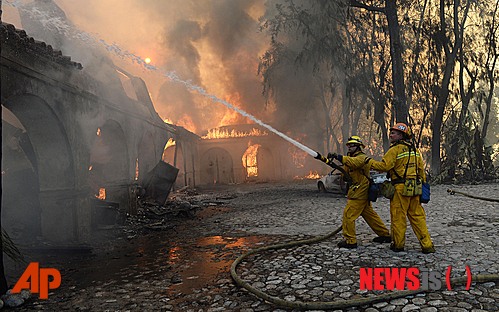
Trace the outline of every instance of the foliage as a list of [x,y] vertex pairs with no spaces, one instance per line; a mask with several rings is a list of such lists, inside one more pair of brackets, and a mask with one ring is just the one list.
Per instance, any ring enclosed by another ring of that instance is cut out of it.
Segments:
[[[496,92],[499,30],[498,15],[499,1],[467,0],[450,2],[437,0],[397,1],[395,6],[399,24],[390,24],[388,14],[389,1],[324,1],[320,0],[300,1],[274,1],[275,9],[262,18],[262,29],[268,32],[271,39],[271,47],[262,58],[260,72],[264,78],[265,92],[270,101],[280,101],[275,95],[281,87],[276,78],[277,69],[285,66],[309,68],[314,78],[309,86],[317,109],[325,114],[319,125],[326,140],[325,145],[340,148],[345,137],[355,132],[367,138],[373,153],[379,153],[379,147],[388,148],[387,127],[395,122],[395,116],[403,116],[397,110],[404,109],[404,105],[398,106],[393,103],[400,101],[395,85],[404,80],[409,119],[417,144],[426,156],[434,178],[441,181],[482,180],[498,176],[494,166],[499,150],[499,119]],[[394,72],[393,34],[399,32],[402,47],[403,72],[398,77]]]

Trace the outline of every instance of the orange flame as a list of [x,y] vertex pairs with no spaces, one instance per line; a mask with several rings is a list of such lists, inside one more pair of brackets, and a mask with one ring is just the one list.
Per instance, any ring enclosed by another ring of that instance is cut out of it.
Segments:
[[308,175],[304,177],[306,178],[304,179],[319,179],[320,177],[319,173],[316,171],[310,171]]
[[[241,115],[234,110],[226,109],[223,117],[219,124],[219,127],[236,124],[250,124],[251,122],[249,119]],[[242,98],[238,91],[233,93],[225,96],[224,100],[236,107],[243,108],[242,102]]]
[[310,171],[308,175],[304,176],[294,176],[294,180],[304,180],[306,179],[311,180],[315,180],[320,178],[322,176],[316,171]]
[[101,200],[105,200],[106,198],[106,189],[104,188],[99,188],[99,191],[98,196],[96,193],[95,197]]
[[257,177],[258,175],[258,170],[257,157],[258,151],[261,146],[262,145],[256,144],[252,145],[250,145],[243,155],[242,160],[243,165],[246,169],[247,175],[247,177]]
[[269,132],[258,130],[260,129],[253,128],[248,132],[232,130],[230,131],[227,129],[214,128],[216,129],[211,129],[207,132],[209,133],[201,138],[206,139],[210,139],[233,138],[240,137],[257,136],[267,136]]

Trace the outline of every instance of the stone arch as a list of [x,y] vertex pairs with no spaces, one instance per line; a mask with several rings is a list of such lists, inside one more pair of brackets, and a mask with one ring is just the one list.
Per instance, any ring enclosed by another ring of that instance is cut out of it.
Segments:
[[[24,127],[26,131],[20,134],[20,145],[27,160],[32,165],[32,169],[27,169],[17,173],[22,182],[16,181],[16,177],[2,176],[4,190],[2,198],[3,213],[6,221],[12,217],[12,222],[21,222],[16,225],[25,226],[22,237],[43,234],[44,230],[54,226],[63,224],[70,228],[74,222],[74,200],[68,195],[68,191],[74,190],[75,184],[75,174],[72,150],[69,143],[67,134],[58,116],[44,100],[31,94],[24,94],[11,97],[5,101],[4,106],[14,114]],[[14,203],[14,208],[11,202],[18,194],[23,194],[20,200],[25,202],[25,206]],[[16,193],[5,192],[5,187],[15,187],[20,186]],[[11,150],[2,143],[2,151],[10,154]],[[55,236],[68,235],[61,228],[61,233],[56,233]]]
[[210,149],[205,152],[201,159],[201,184],[226,184],[234,182],[233,159],[228,151],[222,148],[216,147]]

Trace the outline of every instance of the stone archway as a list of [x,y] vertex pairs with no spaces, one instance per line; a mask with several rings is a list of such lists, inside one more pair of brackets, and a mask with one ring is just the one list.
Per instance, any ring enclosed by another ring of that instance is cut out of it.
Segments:
[[[2,152],[11,154],[14,152],[26,159],[16,164],[31,164],[32,170],[25,167],[14,174],[2,175],[4,192],[2,198],[2,211],[5,225],[8,229],[11,223],[15,226],[23,228],[20,232],[20,237],[28,238],[37,236],[41,234],[52,240],[72,240],[76,238],[74,225],[76,221],[75,200],[74,196],[69,195],[74,191],[75,183],[75,173],[71,148],[68,141],[67,134],[59,118],[45,101],[37,96],[27,94],[9,98],[2,104],[17,117],[26,130],[17,140],[22,151],[15,152],[15,145],[11,135],[5,145],[2,141]],[[3,156],[2,163],[2,169],[13,165],[12,161]],[[4,188],[14,188],[15,192],[6,192]]]
[[246,180],[270,181],[275,179],[275,169],[273,156],[271,152],[268,148],[264,147],[260,144],[255,144],[248,146],[242,157],[242,163],[245,168],[246,172]]
[[233,183],[234,181],[233,162],[232,158],[227,150],[220,148],[216,147],[212,148],[205,152],[201,159],[201,184],[224,184]]
[[119,123],[113,120],[107,120],[97,131],[95,140],[91,148],[90,155],[91,170],[89,170],[89,183],[94,193],[107,201],[115,202],[119,203],[120,210],[126,211],[129,207],[128,186],[130,182],[128,173],[129,165],[128,149],[127,148],[125,135]]

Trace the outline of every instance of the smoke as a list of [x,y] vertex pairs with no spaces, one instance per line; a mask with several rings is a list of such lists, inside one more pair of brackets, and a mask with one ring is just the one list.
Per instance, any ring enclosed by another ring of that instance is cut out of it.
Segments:
[[[269,45],[269,36],[259,31],[259,18],[274,9],[275,1],[270,5],[263,0],[209,0],[205,1],[185,0],[156,1],[150,0],[96,0],[80,1],[58,0],[19,1],[27,8],[47,12],[53,20],[66,20],[77,28],[133,53],[144,59],[149,57],[155,67],[175,72],[179,77],[203,88],[208,92],[244,110],[265,122],[273,123],[277,129],[287,132],[294,127],[296,132],[305,132],[317,126],[315,117],[311,117],[311,91],[308,83],[310,75],[298,75],[293,67],[283,69],[282,75],[284,91],[269,108],[262,94],[262,79],[257,74],[259,60]],[[104,81],[113,81],[99,69],[110,60],[127,71],[145,80],[155,107],[160,116],[199,134],[210,128],[231,124],[250,123],[248,119],[205,97],[193,93],[182,86],[167,79],[158,72],[147,71],[144,67],[102,50],[98,51],[83,44],[75,44],[74,40],[55,34],[36,21],[31,25],[15,25],[27,30],[29,35],[50,44],[83,65],[85,70]],[[4,6],[3,20],[8,22],[12,8]],[[113,84],[121,84],[115,77]]]
[[[266,37],[258,31],[258,23],[259,11],[263,10],[263,1],[230,0],[216,1],[188,2],[186,10],[183,2],[169,2],[176,5],[173,9],[184,13],[165,26],[163,47],[171,58],[166,60],[166,67],[179,73],[184,79],[188,79],[211,93],[264,120],[269,119],[265,114],[265,102],[261,92],[261,83],[257,73],[259,54],[266,48]],[[160,88],[157,99],[158,103],[177,103],[173,106],[163,105],[174,122],[187,124],[189,119],[194,123],[196,129],[206,129],[228,124],[247,123],[246,119],[185,90],[166,81]]]

